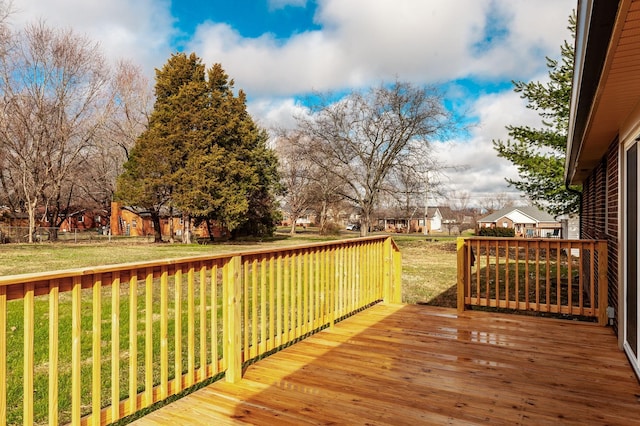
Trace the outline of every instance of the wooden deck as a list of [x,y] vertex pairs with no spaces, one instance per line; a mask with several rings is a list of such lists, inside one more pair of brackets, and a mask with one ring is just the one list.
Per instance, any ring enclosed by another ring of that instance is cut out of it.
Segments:
[[466,312],[460,317],[454,310],[421,306],[377,305],[249,367],[240,382],[233,384],[220,381],[166,406],[137,421],[138,425],[307,424],[417,425],[422,424],[524,424],[627,425],[640,423],[640,387],[623,353],[619,351],[611,329],[595,325],[568,321],[480,312]]

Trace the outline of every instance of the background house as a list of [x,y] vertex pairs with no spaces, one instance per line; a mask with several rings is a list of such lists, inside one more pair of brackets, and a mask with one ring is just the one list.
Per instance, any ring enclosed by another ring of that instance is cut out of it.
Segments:
[[493,227],[514,228],[516,236],[531,238],[536,237],[562,237],[561,232],[562,224],[547,213],[532,206],[520,206],[518,207],[508,207],[495,212],[478,220],[477,225],[479,228],[484,227]]
[[[130,236],[134,237],[145,236],[150,236],[154,234],[154,225],[149,211],[135,206],[126,206],[114,201],[111,207],[111,216],[110,225],[111,235],[118,236]],[[161,235],[166,236],[170,235],[172,221],[174,236],[181,237],[187,228],[181,213],[176,211],[169,215],[169,209],[163,208],[160,213],[160,217]],[[206,223],[202,223],[194,227],[192,222],[190,227],[191,231],[196,238],[209,238],[211,232],[214,238],[222,238],[228,235],[226,229],[218,224],[215,224],[208,229]]]
[[453,212],[451,208],[446,206],[427,207],[426,219],[427,223],[427,233],[436,232],[450,232],[458,233],[458,226],[460,222],[457,215]]

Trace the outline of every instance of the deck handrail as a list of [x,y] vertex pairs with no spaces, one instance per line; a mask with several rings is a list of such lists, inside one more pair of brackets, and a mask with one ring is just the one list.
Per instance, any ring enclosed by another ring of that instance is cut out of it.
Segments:
[[596,318],[600,325],[608,323],[606,314],[608,291],[607,266],[608,259],[607,242],[602,240],[573,240],[536,238],[532,239],[512,238],[477,237],[461,238],[457,242],[457,266],[458,274],[457,292],[458,309],[461,313],[468,306],[476,306]]
[[202,382],[224,377],[231,382],[241,379],[243,363],[275,351],[378,301],[401,303],[400,252],[390,236],[374,236],[362,238],[230,253],[0,277],[0,377],[8,379],[0,381],[0,423],[107,424],[128,416]]

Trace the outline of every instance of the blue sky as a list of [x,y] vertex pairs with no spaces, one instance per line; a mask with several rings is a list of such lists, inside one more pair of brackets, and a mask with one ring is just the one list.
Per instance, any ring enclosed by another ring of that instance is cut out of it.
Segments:
[[472,125],[467,132],[451,135],[449,140],[434,141],[432,155],[450,167],[446,181],[448,194],[467,191],[478,204],[500,192],[512,193],[504,177],[518,177],[515,167],[495,155],[491,140],[506,138],[506,124],[538,125],[539,119],[512,90],[511,80],[546,80],[545,56],[557,58],[562,41],[570,37],[567,28],[569,15],[576,6],[576,0],[213,0],[206,1],[128,0],[14,0],[13,24],[17,27],[42,18],[51,26],[70,28],[99,42],[106,56],[112,60],[127,59],[139,65],[150,79],[174,51],[195,52],[208,65],[219,62],[249,98],[248,109],[259,124],[266,128],[292,126],[294,114],[304,112],[303,97],[313,91],[344,93],[353,89],[362,89],[398,79],[420,85],[434,85],[443,91],[446,105],[466,123]]
[[274,34],[276,38],[285,40],[293,35],[308,31],[321,29],[321,26],[315,24],[313,20],[317,3],[309,1],[304,7],[300,7],[301,2],[291,2],[291,4],[254,0],[212,1],[174,1],[171,5],[171,14],[177,18],[177,25],[185,33],[188,38],[202,21],[202,17],[215,22],[226,22],[246,38],[258,37],[266,33]]

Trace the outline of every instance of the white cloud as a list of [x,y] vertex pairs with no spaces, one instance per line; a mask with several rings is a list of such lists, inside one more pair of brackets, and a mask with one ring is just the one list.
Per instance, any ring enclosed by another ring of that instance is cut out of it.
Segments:
[[[574,0],[540,0],[531,3],[521,0],[462,0],[442,2],[417,2],[413,0],[378,1],[358,0],[319,0],[315,20],[323,29],[296,34],[286,41],[277,40],[268,34],[255,38],[245,38],[225,24],[206,22],[200,25],[188,48],[199,53],[207,63],[220,62],[249,95],[262,96],[266,94],[291,95],[302,91],[338,89],[357,86],[365,86],[396,78],[422,83],[436,83],[466,77],[478,77],[489,80],[504,79],[527,79],[544,66],[544,56],[557,56],[562,40],[568,37],[567,22]],[[496,18],[504,25],[504,33],[497,42],[486,48],[478,48],[487,34],[485,29],[493,25]]]
[[295,117],[306,115],[308,110],[297,102],[292,98],[277,99],[269,98],[261,98],[249,102],[247,108],[249,112],[259,126],[268,130],[287,129],[294,128],[296,124]]
[[176,35],[173,25],[174,21],[169,12],[169,0],[120,0],[100,1],[74,0],[21,0],[14,4],[15,13],[10,20],[18,27],[40,20],[53,27],[71,28],[78,34],[86,35],[91,39],[99,42],[105,55],[114,61],[121,59],[131,60],[143,66],[148,76],[152,77],[154,68],[160,66],[169,57],[171,38]]

